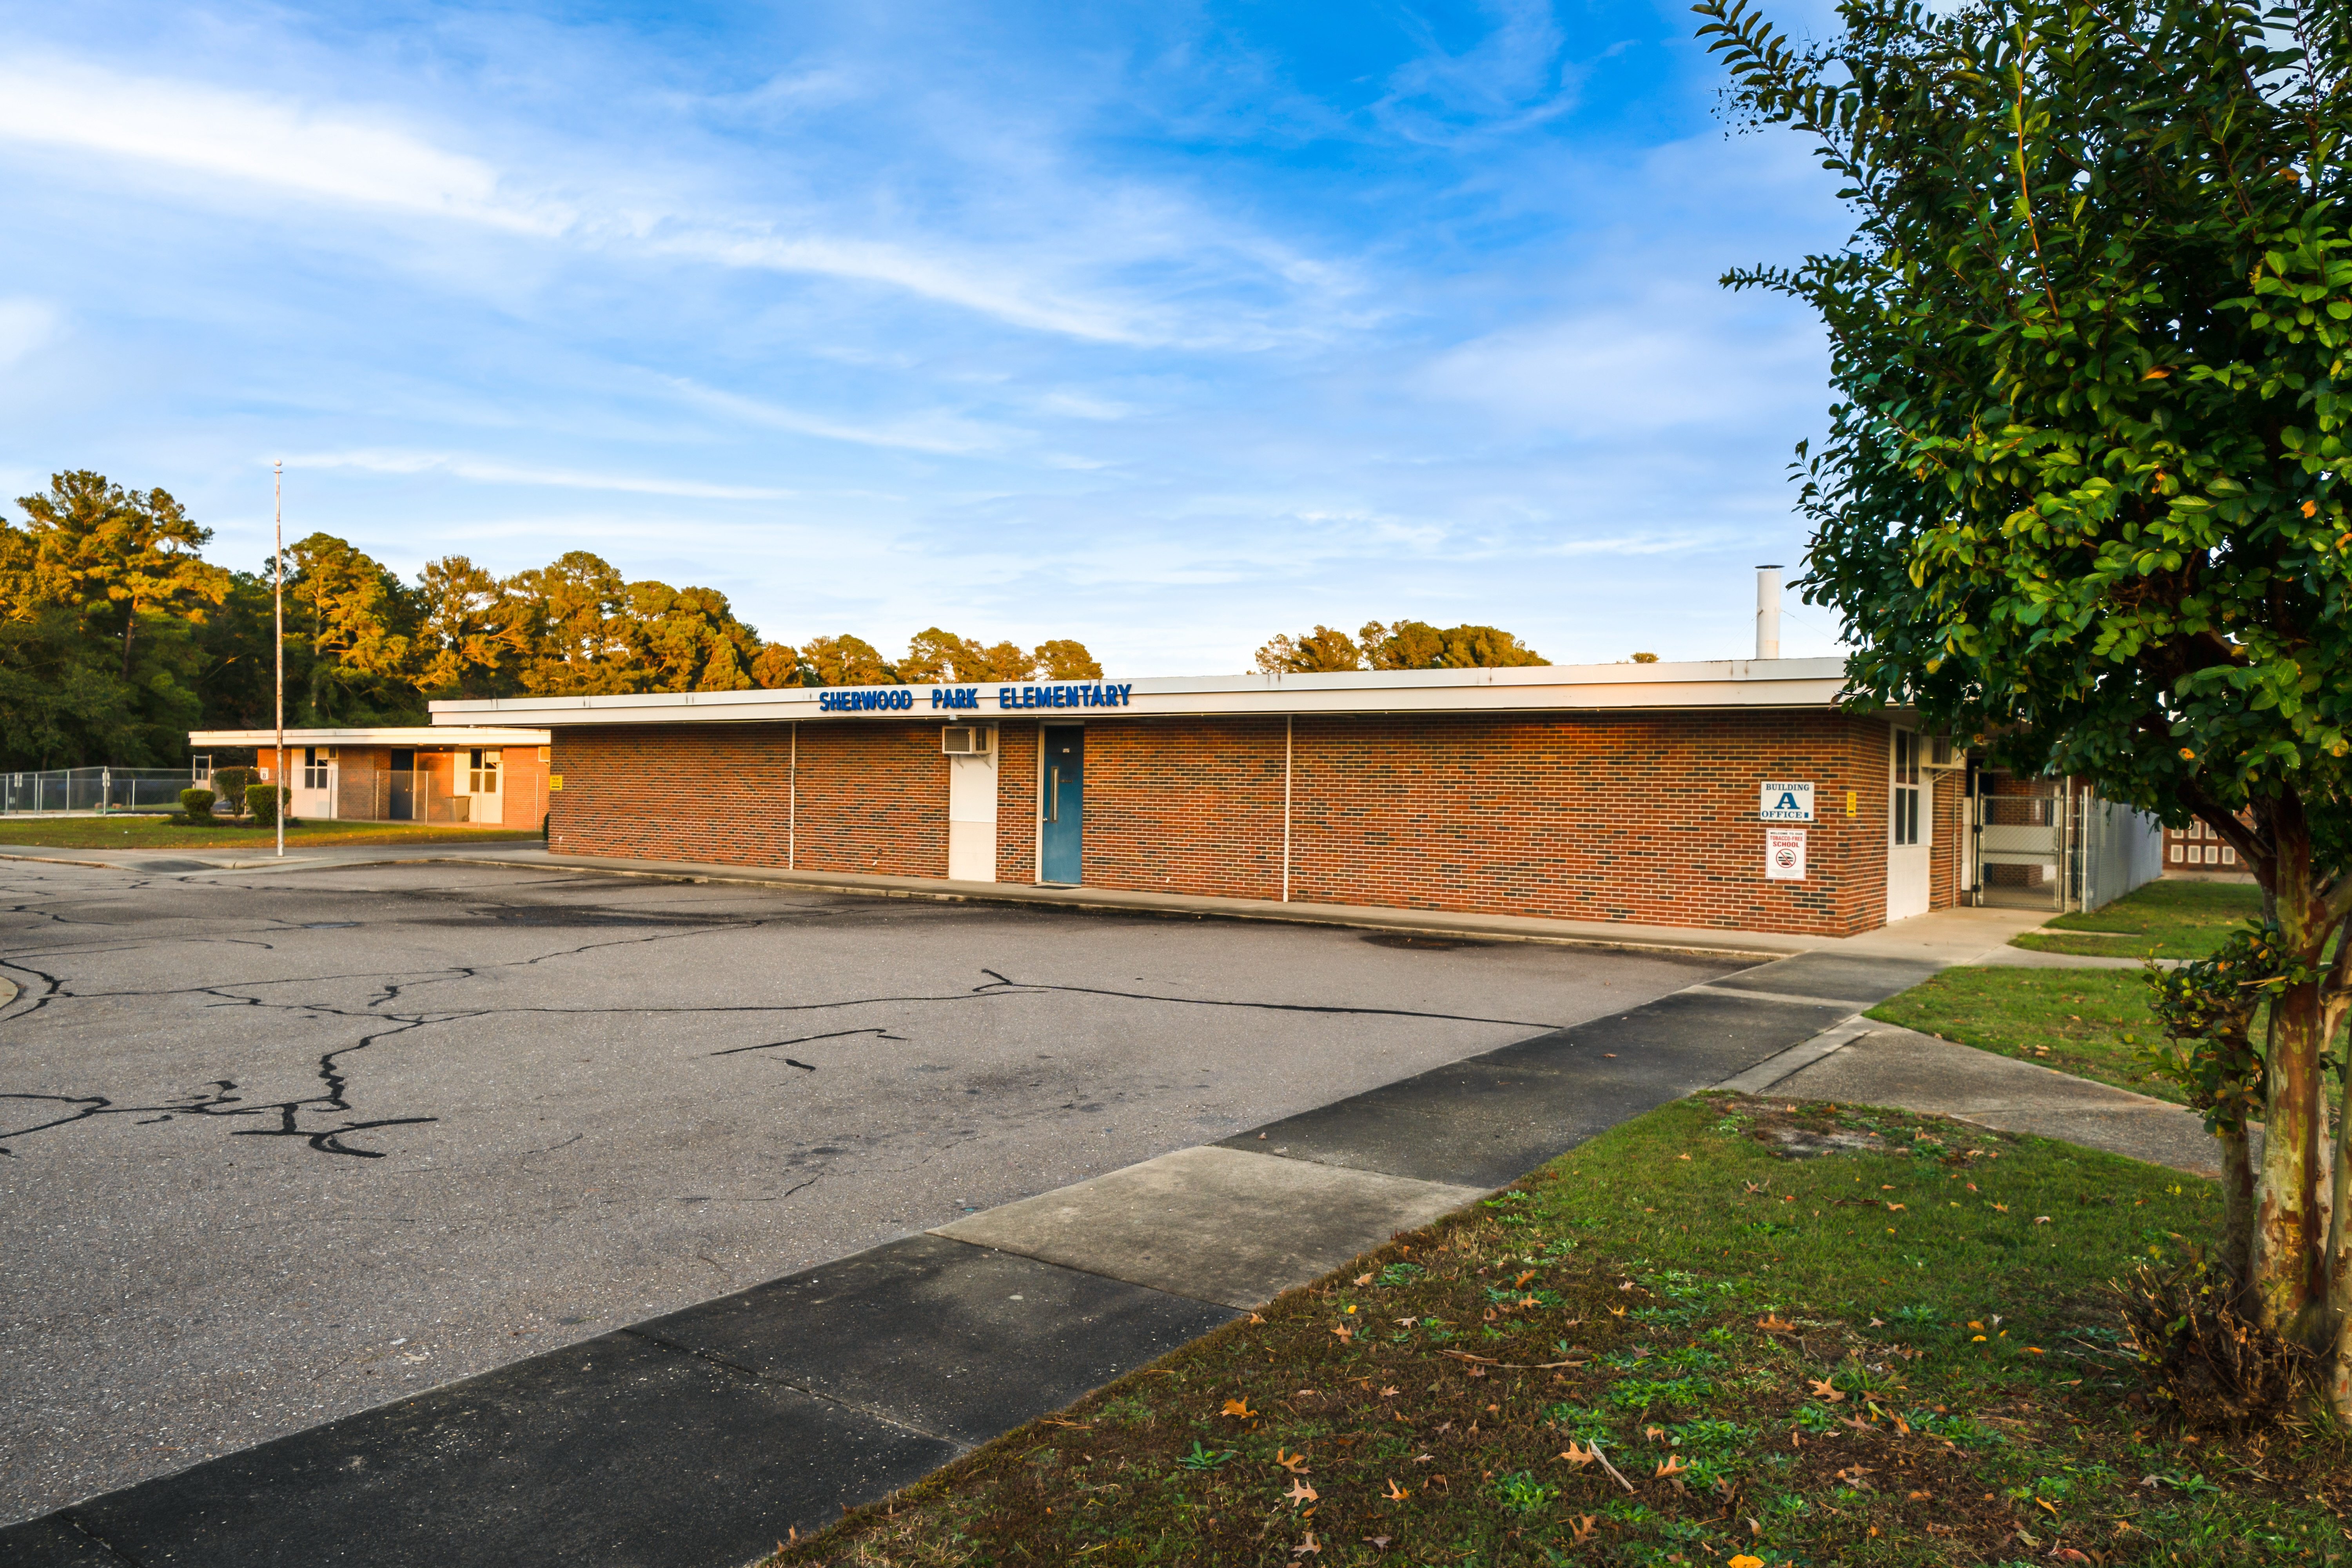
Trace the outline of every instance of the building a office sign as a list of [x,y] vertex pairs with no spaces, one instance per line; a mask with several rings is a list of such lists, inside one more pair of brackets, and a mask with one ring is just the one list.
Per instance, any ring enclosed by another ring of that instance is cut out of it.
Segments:
[[1766,822],[1809,823],[1814,820],[1814,784],[1810,781],[1766,781],[1759,784],[1759,818]]

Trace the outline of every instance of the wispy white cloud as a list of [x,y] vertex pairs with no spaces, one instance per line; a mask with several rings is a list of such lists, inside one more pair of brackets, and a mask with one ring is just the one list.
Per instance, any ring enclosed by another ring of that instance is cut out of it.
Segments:
[[36,144],[70,148],[282,189],[332,201],[426,214],[541,236],[559,234],[575,223],[577,215],[542,198],[517,198],[492,166],[479,159],[446,152],[394,125],[184,81],[122,76],[68,60],[20,56],[0,68],[0,137]]
[[944,455],[967,455],[999,449],[1027,433],[970,419],[946,411],[933,411],[905,420],[877,424],[853,423],[708,387],[681,377],[662,377],[663,383],[680,396],[698,406],[757,426],[866,446],[905,449]]
[[285,459],[289,468],[343,468],[397,475],[440,473],[483,483],[642,494],[719,500],[775,500],[793,498],[798,492],[783,489],[713,484],[700,481],[595,473],[564,468],[542,468],[449,454],[387,449],[358,449],[297,454]]
[[58,335],[62,319],[57,308],[47,300],[20,297],[0,298],[0,367],[10,366],[27,357]]
[[1543,429],[1581,438],[1660,433],[1682,426],[1739,425],[1775,416],[1793,393],[1810,395],[1826,384],[1826,357],[1819,331],[1789,313],[1748,311],[1717,298],[1680,298],[1659,289],[1633,306],[1527,323],[1461,345],[1439,356],[1427,370],[1427,387],[1442,396],[1484,406],[1520,430]]
[[1133,310],[1040,288],[1003,275],[1004,269],[971,254],[929,254],[902,246],[843,238],[729,233],[705,229],[660,233],[644,241],[649,250],[732,267],[825,276],[891,286],[940,303],[969,309],[1018,326],[1099,342],[1133,344],[1166,341],[1172,332],[1147,325]]
[[[1201,215],[1130,188],[1097,202],[1096,245],[1077,241],[1066,226],[1051,232],[1051,243],[974,244],[934,234],[898,238],[856,235],[816,210],[762,216],[673,209],[641,194],[644,182],[622,168],[595,169],[590,157],[559,184],[586,195],[557,195],[557,184],[441,144],[429,133],[381,116],[165,78],[119,74],[74,58],[21,56],[0,68],[0,141],[92,153],[338,204],[448,220],[587,248],[608,247],[726,268],[835,279],[876,285],[1034,331],[1108,344],[1269,341],[1267,329],[1235,313],[1189,322],[1150,300],[1071,276],[1072,266],[1166,263],[1181,252],[1197,267],[1205,226]],[[1235,234],[1220,248],[1234,263],[1297,288],[1337,288],[1343,271],[1255,235]],[[1119,238],[1107,252],[1098,244],[1106,233]]]

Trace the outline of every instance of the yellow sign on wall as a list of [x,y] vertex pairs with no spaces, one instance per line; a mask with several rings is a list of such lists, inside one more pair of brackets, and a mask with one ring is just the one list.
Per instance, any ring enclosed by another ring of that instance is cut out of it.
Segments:
[[558,773],[549,775],[548,786],[551,792],[561,792],[564,787],[564,775]]

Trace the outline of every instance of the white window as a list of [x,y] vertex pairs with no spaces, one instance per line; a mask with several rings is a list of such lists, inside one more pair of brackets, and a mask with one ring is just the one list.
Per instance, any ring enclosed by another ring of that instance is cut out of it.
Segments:
[[302,788],[320,791],[329,787],[331,764],[335,756],[335,749],[331,746],[304,748],[302,759]]
[[1913,732],[1898,729],[1895,732],[1892,816],[1893,842],[1899,846],[1920,844],[1920,738]]
[[467,755],[467,793],[474,795],[497,795],[499,790],[499,775],[501,752],[496,749],[471,749]]
[[2168,847],[2168,859],[2174,863],[2181,863],[2184,858],[2183,853],[2183,846],[2176,842]]

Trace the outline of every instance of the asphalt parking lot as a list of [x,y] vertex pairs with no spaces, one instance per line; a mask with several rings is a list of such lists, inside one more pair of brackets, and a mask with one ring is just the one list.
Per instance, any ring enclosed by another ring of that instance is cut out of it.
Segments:
[[25,988],[0,1025],[0,1523],[1121,1166],[1218,1139],[1460,1058],[1625,1008],[1733,970],[1738,963],[1508,942],[1447,944],[1342,930],[960,905],[428,864],[187,878],[15,862],[0,865],[0,965]]

